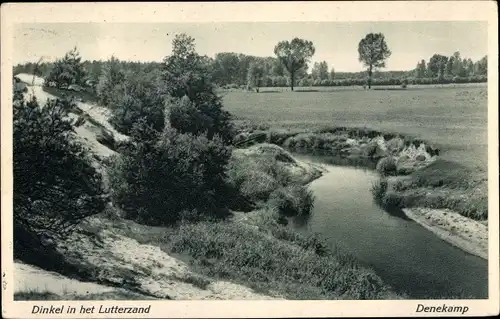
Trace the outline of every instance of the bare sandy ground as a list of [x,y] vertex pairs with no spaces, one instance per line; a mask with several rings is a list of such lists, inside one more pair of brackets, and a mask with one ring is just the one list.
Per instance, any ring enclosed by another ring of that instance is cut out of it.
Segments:
[[[92,269],[94,274],[92,280],[123,288],[142,295],[160,299],[193,300],[260,300],[277,298],[254,292],[248,287],[226,281],[218,280],[200,275],[192,271],[185,262],[171,256],[163,251],[157,246],[140,243],[134,239],[124,236],[121,230],[113,227],[113,221],[92,217],[85,222],[86,228],[93,229],[93,236],[88,233],[75,232],[67,241],[58,244],[60,248],[69,259],[87,269]],[[15,292],[25,291],[51,292],[71,299],[75,295],[119,293],[118,289],[111,286],[76,280],[26,264],[15,263]]]
[[470,219],[450,210],[444,209],[414,208],[405,208],[403,210],[407,216],[434,233],[442,239],[459,248],[471,254],[475,255],[484,259],[488,259],[488,228],[486,224]]

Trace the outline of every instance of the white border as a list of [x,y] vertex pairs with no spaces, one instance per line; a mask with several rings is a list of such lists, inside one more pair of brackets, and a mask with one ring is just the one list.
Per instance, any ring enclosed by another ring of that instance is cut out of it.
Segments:
[[[12,118],[11,110],[12,60],[12,28],[14,23],[95,22],[159,23],[174,22],[234,22],[257,21],[265,22],[292,21],[465,21],[477,20],[489,22],[488,96],[489,194],[489,300],[422,300],[427,306],[447,304],[467,305],[470,310],[464,315],[469,316],[495,315],[499,313],[499,281],[498,166],[498,27],[496,2],[490,1],[414,1],[380,2],[376,1],[360,2],[312,2],[277,2],[169,3],[10,3],[1,5],[1,56],[2,78],[1,137],[2,251],[2,315],[7,318],[36,318],[42,315],[31,315],[31,307],[41,302],[13,301],[12,218]],[[397,301],[159,301],[149,302],[127,301],[67,301],[43,302],[44,306],[61,305],[152,305],[150,314],[144,317],[167,317],[171,318],[190,317],[204,318],[213,317],[229,318],[254,317],[308,317],[357,316],[361,317],[380,316],[392,317],[401,316],[455,316],[456,314],[438,313],[414,313],[419,301],[413,300]],[[106,316],[110,318],[138,317],[138,315],[117,314]],[[70,317],[68,314],[44,316],[48,318]],[[99,317],[95,315],[79,316],[85,318]]]

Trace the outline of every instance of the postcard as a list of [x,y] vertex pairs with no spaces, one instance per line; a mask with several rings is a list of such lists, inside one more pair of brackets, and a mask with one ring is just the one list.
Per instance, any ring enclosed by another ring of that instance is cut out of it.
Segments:
[[8,3],[2,5],[2,136],[2,315],[7,318],[229,318],[452,316],[499,315],[498,104],[498,33],[497,6],[491,1],[345,1],[292,2],[86,3]]

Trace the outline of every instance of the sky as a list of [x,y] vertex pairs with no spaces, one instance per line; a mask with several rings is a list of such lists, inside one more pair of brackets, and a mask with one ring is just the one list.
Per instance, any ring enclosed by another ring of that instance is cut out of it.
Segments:
[[14,34],[13,64],[38,60],[41,56],[46,60],[51,61],[62,56],[76,45],[84,60],[105,60],[114,55],[121,60],[160,61],[171,52],[171,43],[175,34],[184,32],[195,38],[197,52],[213,57],[219,52],[233,52],[259,56],[274,56],[274,47],[279,41],[288,40],[298,37],[312,41],[316,50],[311,62],[327,61],[329,68],[334,67],[337,72],[354,72],[364,70],[358,59],[357,47],[360,40],[370,32],[382,32],[393,55],[387,60],[385,70],[411,70],[422,59],[428,60],[435,53],[449,56],[458,50],[462,57],[467,57],[475,61],[487,54],[488,48],[487,22],[462,21],[424,22],[407,21],[403,22],[274,22],[184,23],[54,23],[16,24]]

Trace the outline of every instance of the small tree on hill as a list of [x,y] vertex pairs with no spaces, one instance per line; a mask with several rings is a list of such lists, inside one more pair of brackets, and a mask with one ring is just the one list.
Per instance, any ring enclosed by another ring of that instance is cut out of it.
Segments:
[[71,102],[63,100],[49,100],[42,108],[34,97],[27,101],[21,96],[17,95],[13,105],[13,126],[14,228],[14,252],[17,258],[22,258],[34,250],[33,237],[42,242],[42,237],[64,236],[85,217],[99,213],[104,209],[106,200],[100,175],[93,166],[87,151],[73,136],[73,121],[67,117],[68,113],[74,106]]
[[67,88],[68,86],[73,84],[82,85],[85,75],[83,64],[81,62],[81,58],[78,51],[76,47],[71,50],[72,51],[67,52],[63,58],[56,61],[49,75],[45,79],[45,84],[48,84],[52,82],[59,88]]
[[391,52],[388,47],[383,34],[381,33],[370,33],[364,38],[360,41],[358,47],[359,61],[363,63],[368,69],[368,88],[371,88],[372,78],[373,72],[376,68],[380,68],[385,67],[385,60],[391,56]]
[[315,53],[315,49],[312,42],[297,38],[295,38],[291,41],[282,41],[277,44],[274,49],[274,52],[281,63],[289,73],[289,84],[292,91],[293,91],[298,72],[306,66],[310,59]]

